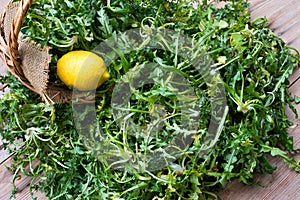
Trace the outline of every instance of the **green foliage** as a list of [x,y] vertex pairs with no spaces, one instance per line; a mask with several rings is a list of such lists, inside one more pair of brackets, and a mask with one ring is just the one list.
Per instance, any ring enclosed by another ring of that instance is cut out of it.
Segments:
[[[98,122],[108,140],[119,149],[124,151],[124,160],[134,153],[144,153],[167,146],[181,124],[179,103],[171,87],[155,84],[146,85],[138,89],[130,98],[131,106],[129,112],[136,124],[142,126],[148,123],[150,114],[158,105],[174,116],[165,116],[165,125],[160,134],[150,138],[136,137],[127,134],[125,130],[120,128],[114,119],[110,103],[114,87],[124,74],[138,65],[154,62],[161,66],[172,68],[185,77],[194,88],[197,99],[196,108],[200,115],[201,122],[190,146],[184,150],[178,159],[159,171],[138,173],[130,170],[121,171],[115,170],[103,160],[98,159],[76,130],[72,114],[72,106],[67,104],[45,105],[38,96],[24,87],[12,76],[1,77],[1,82],[7,84],[11,91],[0,98],[1,120],[1,135],[6,141],[6,148],[15,153],[12,169],[16,174],[20,171],[33,178],[42,180],[37,186],[51,199],[217,199],[216,191],[224,187],[229,180],[236,179],[246,184],[254,184],[253,176],[258,173],[271,173],[277,168],[268,162],[268,155],[280,157],[290,164],[296,171],[300,170],[300,164],[286,154],[293,151],[293,139],[288,136],[287,129],[291,124],[285,114],[285,106],[292,106],[293,99],[288,92],[288,77],[298,64],[299,58],[298,52],[289,47],[268,28],[266,19],[257,19],[251,22],[246,0],[233,1],[223,8],[218,8],[203,1],[195,10],[190,1],[173,2],[162,0],[145,0],[88,1],[80,0],[69,1],[63,0],[43,0],[34,2],[26,18],[22,33],[41,44],[51,46],[54,58],[51,66],[54,73],[56,60],[65,52],[75,49],[91,50],[105,39],[124,31],[145,25],[143,20],[151,18],[155,27],[164,27],[181,32],[195,39],[195,44],[204,48],[215,61],[213,69],[221,74],[226,92],[229,111],[221,128],[221,134],[212,150],[204,156],[198,154],[209,124],[211,114],[210,95],[214,92],[213,87],[207,87],[202,76],[188,63],[182,58],[165,50],[136,50],[125,55],[108,66],[112,78],[97,90],[96,109]],[[22,139],[22,148],[8,147],[18,138]],[[31,169],[26,172],[25,167],[28,163]],[[34,161],[38,161],[38,166],[32,167]]]

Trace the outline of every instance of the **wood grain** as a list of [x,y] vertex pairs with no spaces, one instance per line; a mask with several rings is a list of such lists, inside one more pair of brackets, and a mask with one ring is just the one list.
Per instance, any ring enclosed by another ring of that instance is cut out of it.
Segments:
[[[263,186],[247,186],[237,181],[233,181],[228,184],[226,188],[219,193],[220,197],[224,200],[242,200],[246,199],[261,200],[296,200],[300,199],[300,191],[298,187],[300,184],[300,174],[291,169],[279,158],[269,158],[274,165],[277,165],[277,170],[271,175],[256,176],[255,180],[259,181]],[[251,6],[250,10],[253,19],[257,17],[267,17],[270,23],[270,27],[276,35],[280,36],[287,44],[299,50],[300,50],[300,18],[298,17],[300,13],[300,0],[250,0]],[[295,118],[294,114],[290,109],[286,108],[287,115],[294,124],[294,126],[289,129],[289,133],[294,139],[294,148],[300,148],[300,120]],[[289,78],[291,85],[289,90],[292,95],[296,95],[300,97],[300,70],[299,68],[294,71],[293,75]],[[300,114],[300,105],[296,105],[297,112]],[[300,160],[300,155],[295,155],[296,160]]]
[[[11,166],[12,161],[11,159],[7,159],[4,163],[1,164],[0,171],[0,196],[0,200],[4,200],[9,199],[11,191],[13,190],[12,180],[13,174],[10,170],[7,169],[7,167]],[[17,192],[14,198],[11,199],[20,200],[24,200],[31,199],[30,195],[29,186],[31,179],[31,178],[21,174],[18,174],[21,176],[16,179],[15,185],[16,183],[18,194]],[[33,196],[37,198],[39,200],[43,200],[47,199],[43,193],[39,191],[33,191],[34,195]],[[35,185],[37,182],[36,180]]]
[[0,166],[8,159],[10,158],[12,154],[8,152],[8,151],[4,149],[4,146],[1,141],[1,136],[0,139]]
[[[255,179],[262,183],[262,187],[254,186],[247,186],[236,181],[230,182],[225,189],[218,193],[223,200],[242,200],[246,199],[261,200],[297,200],[300,196],[300,191],[297,186],[300,185],[300,174],[299,174],[289,168],[281,159],[275,158],[270,158],[273,164],[278,167],[274,174],[261,176],[257,175]],[[251,11],[252,19],[265,16],[270,20],[270,28],[289,45],[300,50],[300,18],[298,17],[300,14],[300,0],[248,0],[251,4],[250,11]],[[11,172],[6,169],[6,166],[10,166],[11,162],[11,154],[7,153],[3,148],[1,150],[1,139],[0,142],[0,200],[8,199],[11,189],[13,188],[11,182],[12,176]],[[287,107],[287,114],[294,124],[289,130],[290,135],[294,137],[294,144],[295,148],[300,148],[300,120],[295,118],[294,114]],[[20,191],[16,194],[15,200],[24,200],[31,199],[28,187],[30,182],[30,178],[22,176],[17,181],[17,185]],[[292,94],[300,97],[300,67],[289,78],[291,84],[290,91]],[[35,195],[39,200],[47,199],[41,192],[37,191],[36,190]],[[6,4],[8,0],[0,0],[0,11]],[[0,64],[0,72],[4,74],[5,70]],[[298,113],[300,113],[300,105],[296,106]],[[295,158],[300,160],[300,155],[296,155]]]
[[300,49],[300,41],[299,37],[300,31],[300,18],[298,17],[300,13],[300,0],[249,0],[251,6],[250,7],[251,14],[253,19],[257,17],[265,17],[269,20],[271,29],[275,31],[273,32],[278,35],[289,45],[295,48]]

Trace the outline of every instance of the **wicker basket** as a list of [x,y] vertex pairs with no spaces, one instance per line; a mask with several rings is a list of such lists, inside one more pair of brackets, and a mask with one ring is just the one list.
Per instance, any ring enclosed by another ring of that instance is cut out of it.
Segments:
[[72,98],[72,91],[65,87],[66,86],[56,84],[49,81],[49,64],[51,60],[51,56],[49,53],[50,47],[42,47],[29,39],[28,38],[24,39],[20,30],[23,24],[25,16],[32,3],[32,0],[22,0],[19,2],[14,2],[10,1],[3,12],[0,16],[1,23],[0,32],[1,35],[0,40],[0,57],[3,63],[4,63],[8,66],[8,70],[22,82],[22,84],[41,96],[46,103],[50,104],[54,102],[58,103],[69,102]]

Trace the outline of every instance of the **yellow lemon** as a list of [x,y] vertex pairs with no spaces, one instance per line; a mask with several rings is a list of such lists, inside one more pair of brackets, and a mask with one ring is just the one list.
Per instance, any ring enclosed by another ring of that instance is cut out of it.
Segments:
[[91,52],[82,50],[73,51],[69,52],[61,57],[58,61],[57,66],[57,73],[59,78],[68,86],[74,87],[81,91],[93,90],[100,86],[104,82],[110,77],[110,75],[102,58]]

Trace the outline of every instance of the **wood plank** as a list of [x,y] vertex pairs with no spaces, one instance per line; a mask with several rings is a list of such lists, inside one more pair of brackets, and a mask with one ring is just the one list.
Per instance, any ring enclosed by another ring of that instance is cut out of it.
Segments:
[[[5,162],[8,158],[9,160],[9,156],[10,158],[12,154],[10,153],[8,153],[8,151],[4,149],[4,146],[0,144],[0,167],[1,165],[1,164]],[[0,137],[0,141],[1,143],[1,139]]]
[[267,1],[268,0],[249,0],[249,2],[251,5],[250,10],[254,10],[261,6],[262,4],[263,3]]
[[[262,183],[262,187],[254,186],[247,186],[237,181],[230,182],[225,189],[219,193],[220,197],[224,200],[255,199],[271,200],[297,200],[300,196],[300,191],[297,186],[300,185],[300,174],[295,172],[293,169],[289,169],[286,163],[285,163],[279,158],[270,158],[271,162],[277,166],[277,170],[271,175],[256,176],[254,179]],[[265,16],[271,21],[270,28],[274,30],[274,33],[280,36],[286,43],[295,48],[300,49],[300,39],[298,39],[300,26],[300,20],[298,17],[300,10],[300,1],[296,0],[290,0],[286,1],[278,0],[250,0],[251,4],[251,8],[252,18],[261,17]],[[300,148],[300,138],[299,134],[300,130],[300,120],[295,118],[294,113],[288,108],[286,109],[287,115],[294,124],[288,131],[290,135],[294,137],[294,148]],[[300,97],[300,79],[299,81],[300,74],[300,70],[298,67],[289,79],[291,84],[290,91],[292,95],[296,95]],[[300,114],[300,105],[296,105],[297,112]],[[300,155],[298,154],[294,156],[296,160],[300,160]]]
[[[262,187],[256,186],[249,186],[241,183],[235,180],[231,182],[227,185],[225,189],[219,192],[220,197],[224,200],[256,199],[273,200],[298,200],[300,196],[300,191],[297,186],[300,185],[300,174],[296,172],[292,169],[289,169],[287,164],[283,160],[279,158],[274,158],[270,157],[271,164],[277,165],[277,170],[271,175],[267,174],[262,176],[258,175],[254,179],[262,184]],[[300,119],[295,119],[295,115],[290,109],[286,108],[287,115],[294,125],[288,130],[290,136],[294,137],[294,149],[300,148]],[[289,90],[292,95],[296,95],[300,97],[300,79],[296,83],[291,86]],[[295,107],[300,117],[300,104],[295,106]],[[293,156],[296,160],[300,160],[300,153]]]
[[300,76],[300,67],[299,67],[295,69],[292,75],[288,78],[291,86],[295,84],[297,84],[295,83],[299,80]]
[[[9,153],[9,151],[8,150],[4,148],[4,141],[0,135],[0,166],[13,155],[13,153]],[[9,147],[13,149],[14,148],[21,148],[21,146],[16,144],[21,144],[21,140],[16,140],[14,145],[9,145]]]
[[[12,178],[13,176],[12,172],[7,169],[7,167],[11,166],[12,162],[12,159],[8,159],[1,165],[0,170],[0,187],[1,191],[0,194],[0,198],[1,200],[8,199],[13,188],[12,182]],[[16,183],[18,190],[18,192],[13,199],[18,200],[24,200],[31,199],[30,195],[29,186],[31,179],[31,178],[24,175],[20,174],[20,178],[16,179]],[[34,197],[35,197],[40,200],[41,199],[42,200],[47,199],[43,193],[39,191],[34,191]]]
[[[220,196],[225,200],[254,199],[266,199],[280,200],[284,199],[293,200],[297,200],[300,195],[300,191],[297,187],[300,183],[300,175],[290,168],[279,158],[270,158],[273,164],[277,164],[278,168],[273,175],[256,176],[256,180],[261,181],[264,187],[250,186],[246,186],[236,181],[230,182],[226,188],[220,192]],[[260,16],[265,16],[271,21],[270,26],[274,32],[282,38],[288,44],[300,50],[300,38],[298,39],[300,32],[300,18],[298,18],[298,14],[300,14],[300,0],[250,0],[251,5],[250,9],[253,19]],[[0,199],[8,199],[12,187],[11,182],[12,174],[7,170],[5,166],[10,166],[11,162],[10,155],[2,149],[0,143]],[[16,181],[20,192],[18,192],[15,199],[18,200],[31,199],[29,193],[28,186],[30,181],[29,177],[22,176],[22,177]],[[294,136],[294,142],[295,148],[300,148],[300,138],[299,134],[300,130],[300,123],[299,119],[295,119],[293,113],[287,108],[287,114],[295,125],[289,129],[290,136]],[[294,95],[300,96],[300,80],[297,79],[300,77],[300,69],[296,69],[293,75],[289,78],[291,83],[293,83],[289,91]],[[39,191],[35,193],[35,194],[38,199],[48,199]],[[1,10],[8,0],[0,0],[0,9]],[[298,114],[300,112],[300,105],[297,105]],[[295,159],[299,159],[299,155],[297,155]],[[0,70],[5,71],[1,66]]]
[[260,3],[255,6],[252,6],[253,2],[256,2],[256,0],[249,0],[251,7],[250,6],[251,14],[253,17],[262,16],[266,16],[269,20],[274,22],[277,18],[279,18],[282,14],[286,12],[285,7],[289,6],[290,4],[294,4],[299,1],[297,0],[288,0],[284,1],[274,0],[270,0],[260,1]]
[[[300,13],[300,0],[290,0],[286,1],[274,0],[249,0],[250,4],[250,8],[252,19],[259,17],[265,17],[271,22],[270,27],[276,35],[280,36],[288,45],[300,50],[300,41],[299,37],[300,23],[300,19],[298,16]],[[291,85],[300,77],[300,67],[294,71],[294,72],[289,78]]]
[[270,28],[275,31],[273,32],[282,38],[287,44],[295,48],[300,49],[300,41],[299,37],[300,29],[300,19],[298,16],[300,13],[300,0],[288,0],[284,1],[280,0],[264,0],[266,1],[258,0],[249,0],[250,4],[251,4],[250,8],[251,14],[253,19],[257,17],[266,17],[270,22]]

